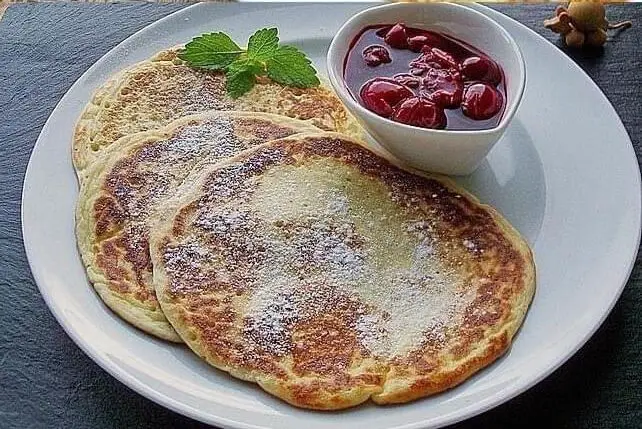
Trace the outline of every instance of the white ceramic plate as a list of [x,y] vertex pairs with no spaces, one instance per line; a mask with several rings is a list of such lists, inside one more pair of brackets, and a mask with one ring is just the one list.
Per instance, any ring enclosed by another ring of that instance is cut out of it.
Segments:
[[197,5],[171,15],[128,38],[89,69],[64,96],[44,126],[31,157],[25,178],[22,211],[24,242],[33,275],[48,306],[71,337],[91,358],[128,386],[159,403],[194,418],[229,428],[410,428],[437,427],[469,417],[504,402],[540,381],[578,350],[603,321],[618,298],[632,268],[640,237],[640,173],[631,142],[617,114],[596,85],[564,54],[529,29],[487,8],[477,8],[503,24],[521,46],[526,61],[528,81],[523,103],[507,133],[475,174],[461,181],[483,201],[493,204],[522,232],[534,250],[538,272],[537,293],[523,327],[507,355],[454,390],[406,405],[381,408],[370,404],[340,413],[319,413],[295,409],[254,387],[207,366],[184,347],[169,344],[144,334],[121,321],[104,306],[89,286],[77,251],[74,233],[74,209],[78,188],[69,156],[73,125],[93,90],[119,69],[202,32],[222,30],[243,41],[257,28],[276,25],[284,42],[299,45],[323,71],[324,57],[332,35],[346,19],[367,4],[237,4],[229,5]]

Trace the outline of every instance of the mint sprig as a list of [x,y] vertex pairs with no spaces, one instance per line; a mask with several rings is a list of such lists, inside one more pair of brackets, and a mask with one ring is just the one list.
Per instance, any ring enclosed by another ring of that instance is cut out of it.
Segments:
[[192,67],[224,71],[227,79],[226,86],[227,92],[232,98],[237,98],[251,90],[256,81],[256,77],[266,75],[274,81],[283,85],[304,88],[318,86],[320,82],[310,60],[294,46],[284,45],[279,45],[278,30],[274,28],[265,28],[257,31],[249,38],[247,49],[242,49],[227,35],[221,32],[204,34],[191,40],[179,54],[179,58],[185,61]]
[[179,55],[180,58],[188,62],[191,66],[199,68],[204,68],[212,70],[223,70],[236,59],[246,51],[241,48],[227,35],[221,32],[205,34],[195,38],[187,44],[185,48]]

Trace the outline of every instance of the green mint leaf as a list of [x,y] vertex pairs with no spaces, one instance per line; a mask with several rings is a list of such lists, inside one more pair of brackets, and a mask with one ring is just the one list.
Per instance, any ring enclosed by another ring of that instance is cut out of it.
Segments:
[[237,98],[249,91],[255,85],[257,76],[267,75],[274,81],[283,85],[304,88],[315,86],[320,84],[316,71],[304,53],[292,46],[279,46],[278,30],[274,28],[265,28],[257,31],[249,38],[247,50],[242,49],[227,35],[221,32],[205,34],[195,38],[179,53],[179,57],[193,67],[225,71],[227,92],[232,98]]
[[255,32],[249,39],[247,50],[248,57],[260,61],[264,61],[271,57],[277,50],[279,41],[277,28],[264,28]]
[[205,34],[195,38],[185,46],[184,50],[179,54],[179,58],[187,62],[194,67],[204,68],[214,70],[222,70],[230,64],[244,52],[229,36],[221,32]]
[[285,85],[305,88],[319,85],[320,81],[316,75],[316,71],[312,66],[310,61],[303,53],[293,46],[284,45],[278,48],[266,62],[268,76],[276,82]]
[[252,58],[247,57],[246,55],[242,55],[232,63],[228,66],[228,70],[232,71],[239,72],[244,70],[258,76],[266,74],[265,65],[261,62]]
[[228,94],[233,98],[237,98],[251,90],[255,83],[256,75],[246,68],[242,66],[233,68],[231,64],[227,69],[226,74],[226,89]]

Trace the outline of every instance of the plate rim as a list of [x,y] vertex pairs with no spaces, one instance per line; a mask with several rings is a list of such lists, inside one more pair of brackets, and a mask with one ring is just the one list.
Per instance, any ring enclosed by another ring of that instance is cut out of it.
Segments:
[[[32,245],[26,238],[29,234],[25,228],[25,214],[24,205],[28,190],[26,184],[33,170],[32,161],[33,155],[45,139],[44,131],[54,115],[62,106],[71,92],[88,76],[101,67],[110,53],[141,33],[146,32],[195,8],[211,6],[203,3],[197,3],[173,12],[135,32],[117,44],[89,67],[68,89],[49,115],[33,147],[25,173],[21,195],[21,230],[25,252],[30,270],[41,296],[58,323],[79,348],[104,370],[123,384],[145,397],[173,411],[199,421],[219,425],[225,428],[262,429],[269,427],[251,424],[208,413],[203,413],[187,404],[167,396],[127,372],[123,371],[115,364],[106,358],[67,323],[51,294],[47,293],[42,285],[46,282],[34,269],[34,259]],[[562,353],[556,353],[551,365],[533,377],[521,382],[517,382],[502,395],[495,395],[488,399],[460,408],[458,413],[434,417],[431,422],[423,420],[395,427],[399,429],[419,429],[427,426],[438,427],[459,422],[481,414],[510,400],[536,385],[549,376],[578,352],[603,324],[620,297],[635,265],[642,235],[642,195],[638,192],[634,208],[637,212],[637,236],[635,240],[635,246],[631,249],[627,268],[623,270],[618,289],[598,319],[578,342],[569,347],[565,347]],[[553,48],[554,54],[565,59],[575,71],[580,73],[598,93],[615,114],[615,124],[628,139],[629,159],[633,159],[637,165],[637,173],[633,179],[638,190],[642,192],[642,181],[639,163],[629,134],[620,117],[610,101],[599,87],[585,71],[548,40],[520,22],[488,6],[477,4],[464,5],[482,12],[494,19],[501,16]],[[293,6],[300,5],[315,7],[323,3],[289,3]]]

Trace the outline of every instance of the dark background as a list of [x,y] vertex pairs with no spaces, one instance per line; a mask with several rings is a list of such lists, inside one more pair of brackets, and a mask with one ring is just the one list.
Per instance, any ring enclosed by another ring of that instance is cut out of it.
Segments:
[[[31,150],[50,112],[69,87],[91,64],[132,33],[183,6],[174,4],[125,3],[121,4],[13,4],[0,22],[0,428],[202,428],[206,426],[167,410],[130,390],[93,363],[67,336],[47,309],[30,274],[23,248],[20,226],[20,198],[24,174]],[[451,428],[462,429],[482,427],[593,428],[642,428],[641,333],[642,264],[639,255],[635,268],[620,300],[602,327],[578,353],[546,380],[506,404]],[[614,36],[603,51],[568,52],[599,85],[618,111],[632,139],[639,161],[642,154],[642,80],[640,44],[642,40],[642,5],[608,5],[607,12],[612,21],[632,18],[635,27]],[[554,5],[492,5],[497,9],[520,21],[561,47],[558,37],[542,27],[541,20],[553,15]]]

